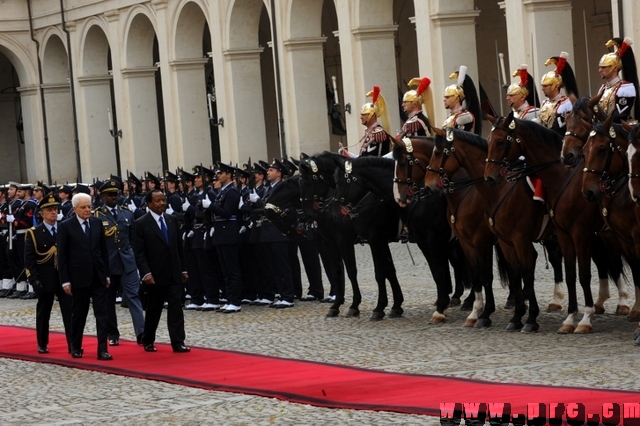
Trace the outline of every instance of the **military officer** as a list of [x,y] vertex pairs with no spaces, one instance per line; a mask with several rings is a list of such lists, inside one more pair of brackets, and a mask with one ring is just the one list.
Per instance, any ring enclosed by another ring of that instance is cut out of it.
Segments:
[[430,87],[431,80],[425,77],[423,78],[413,78],[408,84],[409,87],[415,87],[415,89],[410,90],[405,93],[402,100],[402,108],[407,115],[407,119],[404,124],[398,136],[400,139],[406,137],[412,137],[429,136],[431,133],[431,125],[428,116],[433,116],[433,102]]
[[444,99],[444,107],[449,110],[449,115],[443,124],[443,128],[455,128],[475,133],[479,135],[482,133],[481,126],[482,121],[481,116],[480,104],[475,86],[472,80],[467,74],[467,67],[463,65],[458,70],[450,75],[450,79],[457,79],[457,83],[449,86],[445,88]]
[[536,93],[532,78],[528,71],[528,64],[523,64],[513,73],[513,77],[519,77],[519,82],[511,84],[508,88],[506,98],[509,105],[514,113],[514,117],[525,120],[534,120],[538,117],[539,111]]
[[[636,105],[635,114],[638,114],[637,96],[638,82],[634,55],[631,48],[632,40],[626,36],[624,39],[616,38],[609,41],[606,46],[615,50],[606,54],[600,59],[598,72],[605,82],[598,91],[602,96],[597,106],[607,115],[614,113],[614,122],[618,123],[623,120],[628,120],[630,116],[632,108]],[[624,74],[624,81],[620,75],[621,70]]]
[[542,103],[539,112],[538,122],[544,126],[557,132],[564,136],[566,115],[572,110],[572,104],[568,97],[561,93],[561,88],[567,86],[565,89],[567,93],[574,93],[577,97],[577,88],[573,89],[567,83],[571,81],[573,73],[567,65],[568,52],[561,52],[560,57],[552,57],[545,62],[546,66],[555,64],[555,70],[549,72],[544,75],[541,81],[541,88],[546,98]]

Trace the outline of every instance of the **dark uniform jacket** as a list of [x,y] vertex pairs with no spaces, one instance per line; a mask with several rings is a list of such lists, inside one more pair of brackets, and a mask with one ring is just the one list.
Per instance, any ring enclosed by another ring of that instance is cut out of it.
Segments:
[[25,239],[25,269],[27,277],[30,283],[40,281],[43,291],[48,292],[54,292],[61,286],[57,265],[57,251],[56,240],[43,223],[28,230]]
[[137,267],[132,245],[133,243],[133,232],[134,216],[132,212],[119,206],[115,207],[118,213],[117,221],[107,206],[102,207],[93,214],[102,221],[109,257],[110,273],[114,275],[122,275],[134,271]]
[[213,241],[213,245],[237,245],[241,243],[238,222],[240,194],[237,188],[231,183],[219,191],[215,197],[207,210],[213,215],[213,224],[214,228]]

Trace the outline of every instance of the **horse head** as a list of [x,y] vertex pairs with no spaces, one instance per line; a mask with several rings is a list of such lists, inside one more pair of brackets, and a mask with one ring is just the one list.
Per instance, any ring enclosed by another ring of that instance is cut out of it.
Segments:
[[331,197],[331,193],[335,187],[335,183],[333,175],[335,168],[333,161],[330,157],[331,153],[325,152],[324,153],[301,159],[299,167],[300,179],[300,197],[304,214],[310,218],[314,218],[318,216]]
[[631,126],[625,123],[623,123],[629,131],[629,139],[628,137],[629,145],[627,151],[627,155],[629,166],[629,180],[628,184],[631,197],[636,204],[640,206],[640,123]]
[[421,190],[424,177],[426,172],[426,168],[434,146],[432,138],[408,138],[406,137],[401,140],[394,140],[393,157],[395,161],[394,184],[393,189],[394,195],[394,199],[401,207],[405,207],[412,202],[417,193]]
[[[427,167],[427,171],[424,177],[424,183],[425,187],[434,192],[442,192],[443,186],[447,186],[454,171],[447,169],[453,165],[454,161],[449,161],[453,148],[454,135],[453,134],[453,129],[448,128],[446,129],[434,128],[435,140],[435,145]],[[459,169],[459,163],[455,161],[455,162]]]
[[583,155],[583,149],[595,120],[597,121],[597,115],[595,109],[602,95],[598,95],[591,98],[584,97],[579,99],[574,102],[572,110],[566,117],[566,132],[564,137],[561,157],[564,164],[569,167],[575,167]]
[[336,183],[336,188],[334,196],[335,200],[333,211],[333,215],[336,221],[340,222],[344,222],[348,221],[353,213],[354,207],[363,196],[368,192],[364,186],[360,184],[359,177],[354,171],[354,163],[358,160],[341,156],[333,157],[335,165],[334,179]]
[[511,166],[522,154],[522,148],[513,149],[515,144],[515,148],[521,143],[515,132],[517,123],[512,111],[507,117],[498,117],[494,122],[487,142],[488,146],[487,157],[485,161],[485,180],[492,186],[502,182],[504,178]]
[[613,113],[601,124],[596,124],[590,133],[584,148],[585,160],[585,165],[582,184],[582,193],[586,200],[592,203],[600,201],[604,195],[610,196],[619,189],[626,181],[628,161],[627,154],[628,135],[621,125],[613,125]]

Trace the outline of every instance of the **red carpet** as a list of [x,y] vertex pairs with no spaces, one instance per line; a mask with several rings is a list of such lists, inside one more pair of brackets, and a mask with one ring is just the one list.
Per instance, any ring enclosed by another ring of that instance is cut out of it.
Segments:
[[525,413],[527,403],[583,403],[587,413],[600,413],[604,403],[640,403],[640,392],[612,391],[595,389],[505,384],[433,376],[401,374],[251,354],[194,347],[189,354],[174,354],[169,345],[158,344],[158,353],[147,353],[134,342],[124,341],[117,347],[109,348],[115,360],[108,362],[96,360],[96,337],[85,337],[85,358],[73,360],[67,353],[64,335],[51,332],[50,354],[39,355],[36,350],[35,329],[0,325],[0,356],[15,359],[56,364],[70,367],[154,380],[206,389],[273,397],[288,401],[332,408],[378,410],[439,416],[441,403],[511,403],[512,413]]

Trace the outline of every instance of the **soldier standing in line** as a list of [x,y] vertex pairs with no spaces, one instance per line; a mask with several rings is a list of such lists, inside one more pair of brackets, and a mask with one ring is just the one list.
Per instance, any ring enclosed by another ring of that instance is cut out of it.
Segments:
[[3,276],[2,287],[0,291],[0,298],[12,296],[14,292],[14,286],[17,284],[15,279],[20,273],[15,257],[16,253],[14,245],[16,239],[14,222],[16,217],[12,214],[16,212],[22,203],[21,191],[18,191],[19,184],[15,182],[9,182],[7,190],[7,199],[4,214],[4,221],[7,227],[6,239],[7,255],[7,262]]
[[13,258],[15,263],[14,275],[16,282],[16,292],[7,298],[35,299],[37,297],[32,287],[27,281],[24,266],[24,240],[26,232],[34,225],[35,215],[37,207],[37,202],[32,196],[33,185],[29,184],[23,184],[18,187],[18,197],[22,196],[22,203],[13,215],[15,219],[13,223],[15,231],[15,237],[13,250],[14,254]]

